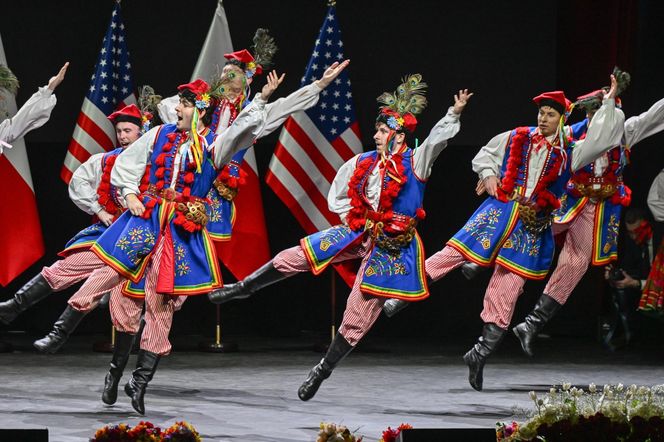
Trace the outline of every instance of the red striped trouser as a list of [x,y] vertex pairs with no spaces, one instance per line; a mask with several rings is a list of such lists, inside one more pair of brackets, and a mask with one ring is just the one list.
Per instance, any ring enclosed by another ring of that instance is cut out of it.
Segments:
[[80,281],[89,277],[94,271],[106,265],[104,262],[98,258],[96,254],[89,250],[80,250],[72,253],[66,257],[57,261],[51,265],[42,269],[41,274],[53,290],[57,292],[63,290]]
[[77,311],[84,312],[88,312],[95,309],[105,294],[124,282],[125,278],[108,266],[92,252],[88,252],[92,254],[89,258],[90,267],[94,264],[97,268],[91,273],[85,282],[73,296],[69,299],[68,304]]
[[[362,244],[351,248],[335,258],[332,262],[340,262],[352,259],[362,258],[362,262],[349,296],[347,300],[346,307],[339,331],[349,344],[355,346],[359,341],[369,330],[381,313],[385,298],[363,295],[360,290],[361,278],[370,255],[371,245],[371,239],[367,238]],[[299,272],[311,271],[310,265],[300,245],[280,252],[273,260],[274,268],[289,276]]]
[[[502,328],[507,329],[511,320],[516,302],[522,291],[526,280],[522,277],[513,273],[498,265],[495,265],[493,274],[489,282],[484,299],[484,308],[480,316],[485,323],[493,323]],[[451,271],[462,265],[467,259],[454,248],[447,246],[427,259],[425,265],[427,273],[433,281],[437,281]]]
[[543,292],[561,304],[565,304],[570,295],[585,273],[591,261],[593,250],[594,224],[596,204],[589,200],[574,219],[568,224],[554,224],[554,234],[567,230],[565,241],[558,259],[557,265]]
[[141,338],[140,348],[160,355],[168,355],[171,350],[171,345],[168,339],[172,323],[173,315],[182,305],[188,296],[181,296],[177,297],[160,294],[156,292],[160,262],[164,244],[164,238],[162,238],[157,246],[145,273],[145,299],[138,299],[124,296],[121,292],[114,290],[111,295],[109,306],[113,323],[117,330],[125,333],[136,334],[139,328],[141,313],[145,302],[145,325]]
[[437,281],[446,275],[446,274],[462,265],[462,264],[468,260],[459,252],[455,249],[449,246],[445,246],[444,248],[428,258],[425,262],[425,269],[427,274],[431,279],[433,281]]

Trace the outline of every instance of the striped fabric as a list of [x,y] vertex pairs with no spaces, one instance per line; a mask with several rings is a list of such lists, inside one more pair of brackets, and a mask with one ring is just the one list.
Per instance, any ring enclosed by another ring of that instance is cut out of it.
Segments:
[[55,292],[63,290],[82,280],[87,278],[97,269],[105,265],[94,253],[88,250],[83,250],[71,254],[65,258],[57,261],[50,266],[42,268],[41,274]]
[[595,221],[596,204],[589,200],[583,207],[578,215],[569,224],[564,244],[558,259],[558,263],[545,288],[544,292],[561,304],[565,304],[573,290],[586,272],[591,261],[593,250],[593,233]]
[[116,2],[108,29],[103,40],[102,46],[91,82],[83,102],[70,144],[61,171],[61,178],[68,184],[74,171],[93,154],[100,153],[114,149],[116,137],[113,124],[106,118],[114,111],[130,104],[137,103],[131,76],[131,67],[123,23],[120,12],[120,2]]

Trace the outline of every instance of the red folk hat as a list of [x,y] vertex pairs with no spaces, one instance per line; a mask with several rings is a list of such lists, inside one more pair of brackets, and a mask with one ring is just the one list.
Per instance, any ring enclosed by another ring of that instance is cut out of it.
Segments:
[[549,106],[553,108],[557,111],[562,115],[564,115],[571,110],[572,103],[566,98],[563,91],[552,91],[543,93],[533,98],[533,102],[539,107],[545,106]]
[[242,49],[231,53],[224,54],[224,57],[228,60],[235,60],[240,63],[243,70],[247,71],[248,77],[262,74],[262,66],[256,62],[252,54],[246,49]]
[[142,115],[138,107],[133,104],[131,104],[119,110],[114,112],[107,117],[114,125],[121,122],[128,122],[133,123],[142,128]]
[[208,83],[201,79],[197,79],[192,82],[184,84],[178,86],[178,91],[188,90],[198,96],[203,94],[209,91],[209,87]]

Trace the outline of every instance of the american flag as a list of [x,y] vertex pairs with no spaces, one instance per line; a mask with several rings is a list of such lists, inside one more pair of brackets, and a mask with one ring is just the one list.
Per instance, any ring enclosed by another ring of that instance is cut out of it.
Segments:
[[[333,83],[321,92],[321,97],[316,106],[304,112],[297,113],[287,119],[280,135],[278,144],[269,165],[266,182],[289,208],[307,233],[313,233],[339,223],[338,215],[329,211],[327,204],[327,194],[337,171],[344,163],[362,150],[358,126],[352,101],[351,84],[346,68]],[[301,84],[306,85],[319,78],[334,61],[342,62],[344,58],[344,48],[334,6],[330,6],[322,26]]]
[[108,29],[105,35],[91,82],[85,97],[83,103],[61,172],[61,178],[68,183],[77,167],[88,159],[91,155],[111,150],[116,147],[116,139],[114,127],[106,117],[116,110],[129,104],[136,103],[135,89],[132,82],[130,56],[127,46],[124,26],[121,15],[120,2],[116,2]]

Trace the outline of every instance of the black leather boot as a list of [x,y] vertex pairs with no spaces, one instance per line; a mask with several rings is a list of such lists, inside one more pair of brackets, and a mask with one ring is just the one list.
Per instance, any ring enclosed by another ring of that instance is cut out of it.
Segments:
[[[389,298],[391,299],[387,299],[383,305],[382,309],[385,315],[389,318],[391,318],[396,315],[396,314],[410,305],[410,302],[394,298]],[[426,279],[428,287],[433,284],[432,279],[427,275]]]
[[11,323],[19,314],[49,295],[54,292],[44,277],[40,273],[28,282],[20,289],[16,293],[13,298],[0,303],[0,322],[7,324]]
[[487,359],[496,349],[504,337],[506,330],[499,327],[495,324],[491,323],[485,323],[481,336],[476,344],[464,355],[463,360],[469,368],[469,375],[468,379],[471,386],[478,391],[482,391],[483,377],[483,369]]
[[479,265],[471,261],[465,261],[461,267],[461,271],[464,276],[467,280],[471,280],[488,268]]
[[48,335],[41,339],[34,341],[33,345],[39,352],[52,354],[58,351],[67,340],[72,332],[78,325],[83,318],[88,313],[78,311],[68,305],[57,321],[55,322],[52,330]]
[[208,294],[209,299],[212,303],[221,304],[229,301],[233,299],[243,299],[247,298],[260,289],[287,278],[287,276],[275,269],[271,260],[267,263],[243,280],[233,284],[229,284]]
[[537,335],[548,321],[555,315],[562,305],[546,294],[542,294],[534,308],[527,316],[523,322],[515,326],[512,330],[519,340],[523,350],[528,356],[533,357],[533,352],[532,345],[535,340]]
[[132,372],[132,377],[125,386],[125,392],[131,399],[132,407],[141,415],[145,415],[144,397],[147,386],[152,379],[157,368],[161,356],[157,354],[141,349],[138,354],[136,369]]
[[307,378],[298,390],[298,396],[302,401],[306,401],[312,398],[316,393],[323,381],[328,378],[335,367],[342,359],[352,351],[353,347],[346,340],[341,333],[337,333],[329,347],[325,356],[310,372]]
[[116,332],[115,336],[114,349],[109,371],[105,378],[104,388],[102,394],[102,400],[105,404],[112,405],[117,401],[118,386],[131,352],[132,346],[135,336],[127,333],[120,332]]

